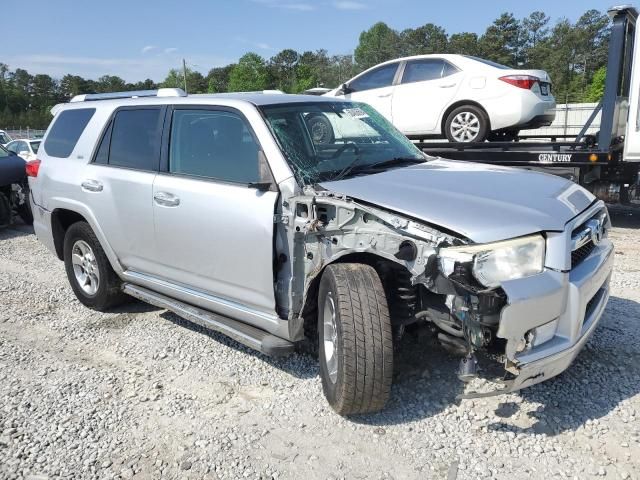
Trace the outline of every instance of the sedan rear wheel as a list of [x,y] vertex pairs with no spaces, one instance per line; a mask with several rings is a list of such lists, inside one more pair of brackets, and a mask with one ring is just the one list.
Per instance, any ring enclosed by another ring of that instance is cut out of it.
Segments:
[[484,141],[488,131],[488,121],[483,111],[472,105],[467,105],[456,108],[449,114],[445,123],[445,132],[446,136],[450,142],[459,142],[463,143]]

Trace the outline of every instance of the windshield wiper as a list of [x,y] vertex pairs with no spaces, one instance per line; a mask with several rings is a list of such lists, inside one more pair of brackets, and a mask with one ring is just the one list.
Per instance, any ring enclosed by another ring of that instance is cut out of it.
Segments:
[[418,164],[427,162],[426,158],[421,159],[414,157],[396,157],[372,164],[358,165],[359,161],[362,157],[357,157],[334,177],[329,181],[334,181],[341,180],[350,173],[356,172],[360,172],[364,173],[369,172],[377,172],[385,169],[391,167],[414,164]]
[[426,158],[406,157],[394,157],[394,158],[371,164],[364,166],[368,170],[374,170],[391,166],[398,166],[406,164],[415,164],[424,163],[428,160]]

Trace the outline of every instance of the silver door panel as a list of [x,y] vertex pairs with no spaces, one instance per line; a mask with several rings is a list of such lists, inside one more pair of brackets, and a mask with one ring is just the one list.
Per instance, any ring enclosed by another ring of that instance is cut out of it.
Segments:
[[[228,300],[271,315],[275,312],[273,268],[273,219],[275,204],[278,196],[276,192],[261,192],[243,185],[229,184],[182,176],[159,174],[155,179],[152,197],[156,198],[153,206],[156,235],[156,262],[151,273],[156,277],[174,282],[204,293]],[[161,205],[156,197],[165,202],[169,199],[177,200],[177,205]]]
[[154,263],[153,254],[155,241],[154,236],[153,211],[151,203],[153,180],[157,173],[89,164],[84,169],[77,188],[81,191],[82,200],[99,221],[102,232],[124,268],[145,272],[151,271]]

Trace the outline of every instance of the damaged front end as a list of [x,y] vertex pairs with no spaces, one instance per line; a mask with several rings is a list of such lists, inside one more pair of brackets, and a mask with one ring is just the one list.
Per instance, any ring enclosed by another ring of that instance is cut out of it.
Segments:
[[[279,314],[294,318],[313,317],[316,303],[314,288],[324,268],[334,262],[358,262],[371,264],[379,273],[386,290],[394,330],[399,336],[407,325],[418,322],[429,322],[436,327],[439,342],[447,349],[462,356],[459,378],[466,380],[476,375],[475,352],[482,351],[488,357],[502,364],[512,373],[517,373],[506,354],[507,341],[500,337],[500,315],[509,301],[500,281],[539,273],[544,267],[545,239],[540,235],[486,245],[476,245],[460,235],[319,188],[307,187],[302,195],[292,196],[285,203],[280,216],[288,234],[279,241],[280,246],[287,244],[288,255],[280,253],[278,263],[278,303],[283,310]],[[529,347],[528,340],[524,339],[515,349],[521,352]]]

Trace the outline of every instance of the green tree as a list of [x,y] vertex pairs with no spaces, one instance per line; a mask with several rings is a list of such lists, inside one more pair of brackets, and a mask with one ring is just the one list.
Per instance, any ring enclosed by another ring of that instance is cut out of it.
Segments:
[[268,87],[268,75],[265,60],[256,53],[250,52],[241,57],[237,65],[232,70],[229,79],[229,91],[233,92],[244,91],[257,91],[262,90]]
[[[186,69],[187,90],[188,93],[206,93],[207,89],[207,82],[201,73],[188,68]],[[184,81],[184,73],[182,69],[171,69],[165,79],[161,84],[162,87],[169,88],[185,88]]]
[[461,32],[463,33],[454,34],[450,36],[447,49],[448,53],[476,56],[480,54],[477,34],[468,32]]
[[499,63],[514,67],[518,65],[521,56],[522,34],[521,36],[520,22],[510,13],[505,12],[489,26],[484,34],[479,40],[480,51],[483,57]]
[[585,99],[588,102],[599,102],[602,98],[604,94],[605,83],[606,75],[606,67],[602,66],[594,73],[593,77],[588,89]]
[[217,67],[210,70],[206,77],[208,88],[208,93],[226,93],[229,88],[229,80],[231,72],[235,66],[235,64],[231,64],[224,67]]
[[97,80],[96,85],[96,89],[98,93],[103,93],[125,91],[126,89],[126,82],[121,78],[117,76],[108,75],[104,75]]
[[576,55],[575,62],[578,63],[577,69],[584,75],[584,83],[585,87],[591,80],[594,72],[602,66],[606,64],[608,51],[608,41],[610,34],[610,23],[607,15],[593,9],[584,13],[578,20],[575,25]]
[[299,60],[299,55],[295,50],[289,49],[284,49],[270,59],[268,67],[274,80],[276,88],[286,92],[293,92],[296,88],[296,66]]
[[447,46],[448,40],[447,35],[444,29],[431,23],[429,23],[414,29],[406,29],[400,34],[401,50],[401,54],[405,56],[438,53],[443,53],[447,51]]
[[398,57],[401,51],[401,43],[399,34],[384,23],[379,21],[368,30],[361,33],[359,39],[359,43],[355,50],[354,54],[355,60],[359,68],[366,69],[379,63]]

